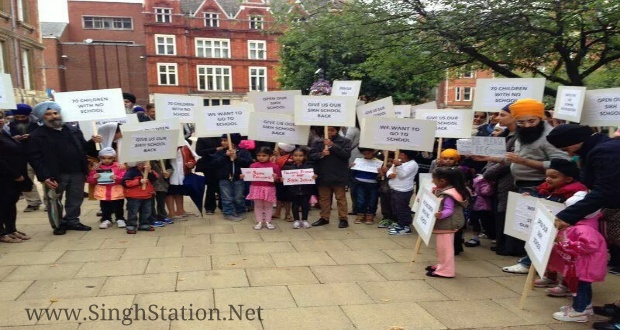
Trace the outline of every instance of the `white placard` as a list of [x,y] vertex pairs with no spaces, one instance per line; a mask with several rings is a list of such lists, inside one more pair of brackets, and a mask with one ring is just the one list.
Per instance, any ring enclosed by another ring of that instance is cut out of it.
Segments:
[[273,168],[269,167],[267,168],[241,168],[241,171],[244,176],[243,180],[251,182],[251,181],[264,182],[274,182],[273,172]]
[[550,254],[553,248],[558,231],[554,225],[555,216],[539,201],[536,205],[536,210],[531,232],[526,241],[525,249],[533,265],[540,276],[544,277]]
[[248,92],[248,101],[254,105],[255,112],[275,113],[280,114],[294,115],[295,103],[295,95],[301,95],[301,90],[290,90],[288,91],[258,92]]
[[391,96],[372,102],[357,106],[357,115],[359,119],[369,117],[395,117],[393,101]]
[[241,103],[236,105],[220,106],[204,107],[196,113],[196,120],[195,133],[197,137],[218,137],[228,133],[238,133],[242,135],[248,135],[249,129],[250,105],[246,103]]
[[295,170],[287,170],[281,171],[282,178],[284,186],[291,185],[302,185],[315,184],[315,180],[314,176],[315,174],[313,169],[299,169]]
[[16,101],[12,82],[11,75],[4,73],[0,73],[0,108],[5,109],[16,109]]
[[437,122],[435,137],[450,138],[466,138],[471,137],[474,113],[473,111],[468,109],[458,110],[451,110],[443,109],[439,110],[417,109],[415,116],[416,119],[432,120]]
[[568,86],[559,86],[558,89],[553,116],[554,119],[561,119],[573,122],[581,122],[582,111],[585,99],[586,87]]
[[592,126],[613,126],[620,125],[620,88],[612,88],[608,89],[590,90],[585,92],[585,100],[582,113],[581,123]]
[[[97,121],[96,120],[95,124],[98,130],[104,124],[112,122],[116,122],[122,125],[121,127],[125,125],[129,125],[136,124],[139,122],[135,113],[131,114],[127,114],[127,116],[123,118],[103,120]],[[96,132],[93,131],[93,127],[92,122],[88,121],[79,121],[79,127],[87,141],[91,136],[96,135]]]
[[177,146],[185,146],[185,141],[183,131],[181,128],[181,124],[178,119],[174,118],[163,120],[159,120],[143,122],[138,122],[121,126],[121,131],[146,131],[169,130],[179,130],[179,135],[177,141]]
[[493,78],[491,79],[477,79],[476,84],[473,108],[476,111],[496,112],[508,104],[520,99],[534,99],[542,101],[544,92],[545,82],[545,78]]
[[409,105],[394,105],[393,109],[394,111],[394,116],[397,118],[411,118],[412,107]]
[[422,189],[420,197],[420,203],[419,212],[416,212],[413,222],[413,226],[426,245],[428,246],[433,230],[436,221],[435,214],[437,213],[440,206],[440,199],[435,196],[427,189]]
[[411,210],[415,213],[419,212],[418,211],[419,206],[420,202],[420,198],[423,190],[425,189],[431,192],[434,186],[434,185],[432,181],[432,173],[419,173],[419,188],[417,194],[414,198],[414,201]]
[[336,126],[342,126],[351,127],[355,126],[355,118],[356,98],[343,96],[295,96],[295,121],[296,125]]
[[350,169],[353,170],[361,171],[363,172],[378,173],[378,168],[382,167],[383,163],[383,161],[376,159],[355,158],[354,162],[354,166]]
[[127,116],[124,106],[124,102],[121,89],[117,88],[109,89],[91,90],[70,92],[59,92],[54,94],[55,101],[62,107],[62,117],[65,122],[84,121],[90,121],[107,120],[113,118],[123,118]]
[[351,81],[335,80],[332,87],[331,96],[344,96],[353,97],[357,99],[359,95],[361,87],[361,81]]
[[162,159],[174,159],[177,157],[178,137],[180,133],[178,129],[173,130],[141,131],[123,131],[123,137],[119,143],[119,162],[123,163],[128,162],[134,162],[155,160]]
[[195,123],[195,115],[199,109],[203,107],[203,98],[198,96],[181,95],[173,94],[164,94],[154,93],[154,101],[156,112],[156,116],[158,120],[163,120],[172,118],[176,118],[182,123]]
[[362,120],[362,125],[360,141],[360,147],[371,148],[379,150],[389,150],[393,151],[399,149],[432,152],[434,147],[436,122],[427,120],[387,118],[379,117],[369,117]]
[[536,207],[537,203],[541,203],[555,215],[565,208],[565,204],[548,201],[543,199],[530,196],[526,196],[513,192],[509,192],[508,201],[506,212],[505,225],[504,234],[526,241],[531,231],[531,225],[536,215]]
[[291,144],[296,145],[307,145],[309,133],[310,126],[299,126],[295,125],[293,115],[271,113],[265,112],[252,112],[250,115],[249,139],[252,140]]
[[468,139],[461,139],[457,140],[457,149],[461,155],[473,155],[495,157],[504,157],[506,154],[506,145],[504,137],[481,137],[475,136]]

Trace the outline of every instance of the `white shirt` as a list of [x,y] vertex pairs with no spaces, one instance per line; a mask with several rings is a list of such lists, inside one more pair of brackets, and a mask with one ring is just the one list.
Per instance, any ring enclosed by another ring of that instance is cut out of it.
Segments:
[[397,167],[393,166],[389,169],[386,175],[389,177],[392,173],[396,174],[396,178],[390,178],[388,182],[390,188],[397,191],[402,192],[406,192],[413,191],[415,186],[414,180],[419,168],[418,164],[413,160],[409,160],[408,162],[404,163]]

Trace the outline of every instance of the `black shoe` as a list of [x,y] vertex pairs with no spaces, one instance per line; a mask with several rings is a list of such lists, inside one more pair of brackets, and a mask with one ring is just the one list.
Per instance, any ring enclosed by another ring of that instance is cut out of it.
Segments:
[[312,226],[322,226],[328,224],[329,224],[329,220],[322,218],[319,219],[313,223],[312,222]]
[[594,314],[612,318],[616,317],[620,317],[620,307],[619,307],[612,303],[613,304],[606,304],[602,306],[593,306],[593,310]]
[[620,321],[616,320],[610,320],[608,321],[595,322],[592,324],[592,328],[598,330],[616,330],[620,328]]
[[513,253],[508,251],[502,250],[498,250],[500,251],[496,251],[496,254],[502,256],[511,256],[518,257],[522,255],[515,253]]
[[476,247],[480,245],[480,241],[479,240],[471,239],[463,244],[467,247]]
[[436,270],[436,266],[432,265],[430,266],[428,266],[424,269],[428,272],[434,272]]
[[453,278],[455,277],[450,277],[439,275],[435,273],[433,272],[435,271],[428,271],[426,274],[426,276],[432,277],[445,278]]
[[64,235],[66,234],[66,230],[65,229],[61,227],[62,228],[57,228],[53,230],[53,235]]
[[77,224],[65,225],[64,225],[61,227],[65,230],[86,231],[90,231],[92,228],[83,224],[78,222]]
[[500,246],[493,246],[495,247],[491,247],[490,250],[495,252],[503,250],[504,248]]
[[341,219],[339,222],[338,228],[345,228],[349,227],[348,220]]
[[96,216],[100,217],[101,215],[102,217],[102,212],[100,209],[96,214]]

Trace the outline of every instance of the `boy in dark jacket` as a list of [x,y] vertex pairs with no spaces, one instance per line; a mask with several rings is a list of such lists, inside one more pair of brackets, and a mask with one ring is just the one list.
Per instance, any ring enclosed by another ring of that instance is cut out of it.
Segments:
[[315,172],[318,176],[317,181],[317,187],[319,192],[320,218],[311,225],[316,226],[320,226],[328,224],[330,218],[333,194],[335,195],[337,203],[339,222],[339,228],[348,228],[348,210],[345,187],[349,184],[349,161],[352,145],[350,140],[339,135],[340,127],[329,126],[328,129],[328,136],[323,140],[316,141],[313,145],[308,159],[315,164]]
[[244,189],[245,191],[245,182],[240,178],[241,172],[241,168],[248,168],[251,164],[253,160],[251,154],[246,150],[237,148],[238,144],[241,140],[240,134],[230,134],[231,146],[230,150],[227,136],[223,135],[221,139],[222,150],[217,150],[213,156],[213,161],[216,166],[216,174],[219,181],[220,194],[224,217],[226,220],[239,221],[243,220],[243,213],[246,211]]
[[[150,219],[152,210],[152,198],[155,193],[153,183],[158,177],[156,173],[151,170],[150,162],[138,162],[135,167],[128,168],[122,180],[122,185],[126,188],[124,193],[127,200],[127,205],[128,215],[126,229],[127,234],[136,234],[136,229],[143,231],[155,231],[150,223]],[[145,179],[143,174],[144,170],[148,173]],[[141,218],[138,224],[138,214]]]

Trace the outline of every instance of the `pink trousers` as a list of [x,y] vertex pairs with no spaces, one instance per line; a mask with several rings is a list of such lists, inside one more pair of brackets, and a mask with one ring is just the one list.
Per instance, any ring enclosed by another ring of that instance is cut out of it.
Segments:
[[262,200],[254,200],[254,211],[256,222],[271,222],[272,217],[273,213],[273,203],[268,201]]
[[436,266],[436,270],[434,272],[439,275],[447,277],[455,277],[455,264],[454,245],[454,241],[455,233],[439,233],[435,234],[436,238],[436,250],[438,262]]

